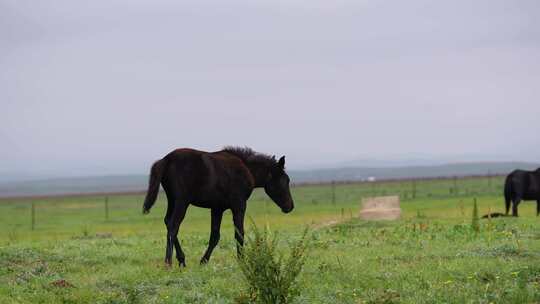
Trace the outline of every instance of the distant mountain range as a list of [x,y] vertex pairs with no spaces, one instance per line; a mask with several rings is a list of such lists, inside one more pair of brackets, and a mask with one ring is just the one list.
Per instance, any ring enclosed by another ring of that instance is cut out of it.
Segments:
[[506,174],[516,169],[532,170],[540,167],[540,163],[512,162],[471,162],[467,163],[461,163],[437,165],[407,166],[385,167],[348,167],[328,169],[322,169],[299,171],[290,172],[294,181],[300,183],[315,183],[333,181],[359,181],[371,179],[392,179],[425,178],[461,176],[482,175],[492,174],[493,175]]
[[[396,179],[442,177],[496,174],[506,174],[515,169],[521,169],[532,170],[540,167],[540,163],[514,162],[471,162],[467,163],[461,163],[437,165],[433,165],[362,167],[349,166],[340,168],[335,168],[308,170],[300,170],[288,171],[293,183],[321,183],[335,181],[360,181],[370,179]],[[147,188],[148,175],[116,175],[114,176],[103,176],[47,179],[43,180],[8,182],[0,182],[0,197],[41,196],[71,194],[106,193],[143,191]]]

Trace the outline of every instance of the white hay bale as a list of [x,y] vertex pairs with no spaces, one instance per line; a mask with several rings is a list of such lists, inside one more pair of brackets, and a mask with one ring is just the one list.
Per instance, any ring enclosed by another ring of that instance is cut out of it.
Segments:
[[366,220],[396,220],[400,218],[401,214],[399,196],[382,196],[384,197],[379,197],[363,198],[361,208],[360,214],[360,218]]

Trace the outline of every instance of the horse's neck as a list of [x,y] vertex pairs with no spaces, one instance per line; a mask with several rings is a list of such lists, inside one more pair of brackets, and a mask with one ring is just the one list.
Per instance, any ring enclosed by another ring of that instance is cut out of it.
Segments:
[[269,168],[263,164],[259,163],[260,162],[254,163],[249,163],[249,162],[246,164],[252,175],[254,179],[255,185],[255,187],[264,187],[265,184],[269,173]]

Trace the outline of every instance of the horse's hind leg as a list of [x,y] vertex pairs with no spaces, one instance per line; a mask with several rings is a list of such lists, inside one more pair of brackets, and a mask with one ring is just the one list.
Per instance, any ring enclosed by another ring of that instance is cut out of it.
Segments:
[[[168,223],[172,215],[172,213],[174,209],[174,197],[171,193],[169,195],[170,191],[165,190],[167,197],[168,201],[168,205],[165,217],[164,218],[164,222],[167,229],[168,227]],[[174,248],[176,251],[177,260],[179,258],[181,250],[180,244],[177,236],[176,236],[173,241]],[[168,244],[171,242],[167,236],[167,248],[172,245]]]
[[166,264],[171,265],[172,263],[172,259],[173,243],[176,248],[176,256],[180,266],[185,266],[185,256],[182,250],[177,238],[179,227],[185,216],[188,204],[181,201],[177,201],[174,205],[174,210],[168,222],[168,227],[166,256],[165,260]]
[[176,257],[179,262],[179,265],[185,267],[185,257],[184,253],[181,248],[178,238],[178,236],[177,235],[174,239],[174,245],[176,252]]
[[513,200],[512,205],[512,216],[517,217],[518,217],[518,206],[521,201],[521,198],[519,197],[517,197]]
[[537,200],[537,216],[539,216],[540,212],[540,200]]
[[[167,206],[166,214],[164,218],[164,223],[166,227],[166,228],[168,232],[169,222],[171,217],[174,209],[174,197],[171,192],[171,191],[168,187],[164,185],[164,189],[167,196],[168,205]],[[170,247],[171,249],[172,247],[171,241],[169,238],[167,233],[166,257],[165,262],[169,265],[171,264],[171,260],[167,258],[167,253]]]
[[242,252],[244,241],[244,224],[245,206],[245,202],[242,203],[240,207],[232,209],[233,217],[233,221],[235,228],[235,238],[237,242],[237,251],[238,257],[242,257]]
[[208,248],[201,259],[200,263],[203,264],[207,263],[209,260],[213,250],[219,242],[220,236],[220,227],[222,219],[223,210],[219,209],[211,209],[211,230]]

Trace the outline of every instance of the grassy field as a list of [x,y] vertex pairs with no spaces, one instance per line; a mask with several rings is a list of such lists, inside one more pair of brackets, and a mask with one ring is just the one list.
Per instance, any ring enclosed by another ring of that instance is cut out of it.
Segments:
[[[305,186],[292,189],[296,207],[292,213],[285,215],[260,191],[254,193],[248,205],[248,214],[261,226],[267,225],[280,236],[284,248],[287,241],[297,239],[306,225],[312,226],[310,251],[307,263],[299,279],[303,291],[294,303],[536,303],[540,301],[540,224],[535,215],[535,204],[527,202],[520,206],[520,218],[501,218],[480,221],[480,233],[471,229],[472,201],[476,197],[481,215],[491,211],[503,212],[502,178],[483,179],[412,181],[339,185],[333,191],[331,186]],[[104,196],[69,197],[34,200],[4,200],[0,202],[0,303],[234,303],[245,294],[245,287],[235,259],[235,247],[230,212],[225,214],[220,242],[207,266],[199,266],[198,262],[206,247],[209,235],[210,215],[208,210],[191,207],[180,230],[180,238],[187,257],[187,268],[166,269],[163,265],[165,242],[165,228],[162,220],[165,204],[162,195],[149,216],[141,215],[142,196],[108,196],[106,207]],[[402,197],[403,220],[392,222],[366,222],[356,219],[361,196],[398,194]],[[32,228],[32,203],[34,207],[34,224]],[[332,226],[326,223],[339,221]]]

